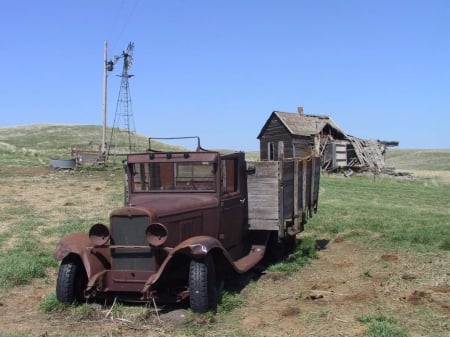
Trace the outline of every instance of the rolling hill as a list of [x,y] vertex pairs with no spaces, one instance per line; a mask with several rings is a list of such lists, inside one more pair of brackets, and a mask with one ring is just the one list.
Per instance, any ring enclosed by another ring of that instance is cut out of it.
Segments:
[[[95,150],[100,148],[102,126],[88,125],[67,125],[39,124],[22,126],[0,128],[0,153],[1,163],[8,166],[15,165],[23,165],[30,166],[45,163],[52,158],[70,158],[70,148],[75,147],[86,150]],[[392,149],[387,152],[386,165],[401,170],[450,171],[450,149],[429,150],[425,149]],[[148,140],[147,136],[136,134],[136,147],[138,151],[145,151],[148,147]],[[157,150],[179,150],[183,148],[159,142],[151,142]],[[119,133],[117,144],[121,147],[127,147],[127,133]],[[253,151],[246,154],[252,160],[258,159],[258,152]],[[231,151],[222,149],[218,151],[224,152]],[[111,130],[107,129],[108,138]]]

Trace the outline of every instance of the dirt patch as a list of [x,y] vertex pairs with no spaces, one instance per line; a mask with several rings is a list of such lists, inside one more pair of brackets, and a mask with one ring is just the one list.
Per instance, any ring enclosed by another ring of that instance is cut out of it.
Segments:
[[[319,252],[319,258],[293,276],[283,279],[273,278],[270,274],[243,290],[242,294],[246,299],[246,308],[238,311],[237,316],[246,317],[241,321],[258,329],[258,336],[362,336],[367,327],[357,320],[361,315],[379,312],[395,318],[414,336],[431,335],[425,327],[424,320],[436,329],[432,335],[441,336],[446,335],[448,309],[445,304],[450,302],[446,274],[449,266],[444,256],[425,255],[419,256],[403,252],[387,252],[339,239],[331,241],[326,249]],[[417,276],[413,279],[401,278],[407,273],[412,273]],[[433,269],[434,277],[430,278],[430,269]],[[431,286],[437,282],[442,284],[439,286]],[[410,316],[413,311],[416,317]]]

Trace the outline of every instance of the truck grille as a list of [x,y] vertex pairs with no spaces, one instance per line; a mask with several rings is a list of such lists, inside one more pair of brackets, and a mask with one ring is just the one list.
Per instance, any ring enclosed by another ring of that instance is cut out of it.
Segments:
[[[138,270],[149,271],[153,270],[153,258],[151,249],[146,240],[146,230],[149,223],[149,218],[145,216],[136,216],[132,217],[124,216],[115,216],[111,218],[111,230],[112,244],[120,246],[130,246],[128,247],[112,248],[111,252],[112,268],[114,270]],[[146,248],[141,247],[146,245]]]

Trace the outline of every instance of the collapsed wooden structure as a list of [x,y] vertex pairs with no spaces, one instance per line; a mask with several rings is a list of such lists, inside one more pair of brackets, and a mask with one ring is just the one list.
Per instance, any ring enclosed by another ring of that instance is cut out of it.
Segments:
[[99,150],[86,150],[75,147],[71,147],[71,155],[73,159],[74,159],[76,163],[76,167],[97,166],[104,166],[106,161],[106,155]]
[[321,157],[322,169],[329,171],[337,171],[349,169],[356,171],[365,171],[382,172],[385,168],[385,156],[387,148],[393,146],[398,146],[398,141],[365,140],[349,135],[344,132],[330,116],[316,115],[307,115],[303,113],[303,108],[299,107],[297,113],[293,113],[274,111],[266,122],[257,138],[260,140],[260,154],[261,160],[278,160],[282,158],[290,158],[305,157],[313,154]]

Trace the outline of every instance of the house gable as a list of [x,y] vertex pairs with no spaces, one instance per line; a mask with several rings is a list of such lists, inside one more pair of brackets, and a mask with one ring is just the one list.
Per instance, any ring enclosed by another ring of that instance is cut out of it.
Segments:
[[260,141],[260,156],[261,160],[277,159],[281,156],[286,157],[292,157],[292,151],[290,151],[290,147],[292,136],[290,131],[274,111],[270,117],[265,124],[262,130],[258,136],[258,138]]

